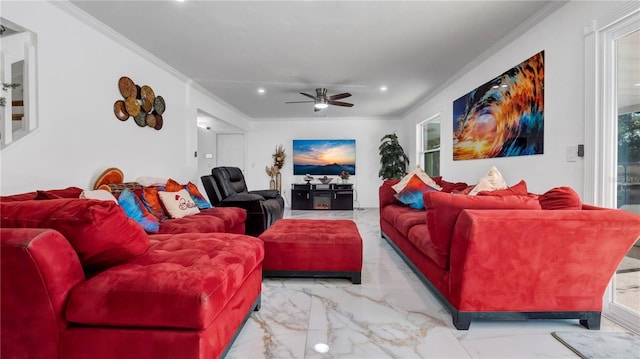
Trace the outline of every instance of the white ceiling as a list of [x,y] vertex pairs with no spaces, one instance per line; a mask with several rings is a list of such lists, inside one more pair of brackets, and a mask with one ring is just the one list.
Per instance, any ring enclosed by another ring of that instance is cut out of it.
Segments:
[[[401,117],[426,99],[431,93],[506,36],[522,30],[528,19],[558,7],[563,3],[543,1],[215,1],[70,1],[76,6],[121,34],[252,119],[322,117]],[[312,103],[288,104],[284,102],[307,100],[299,92],[315,93],[315,87],[326,87],[329,95],[350,91],[352,96],[341,101],[355,103],[353,108],[330,107],[314,114]],[[487,81],[499,74],[487,74]],[[265,88],[265,94],[258,94],[258,88]],[[386,93],[380,90],[380,86],[388,86]]]

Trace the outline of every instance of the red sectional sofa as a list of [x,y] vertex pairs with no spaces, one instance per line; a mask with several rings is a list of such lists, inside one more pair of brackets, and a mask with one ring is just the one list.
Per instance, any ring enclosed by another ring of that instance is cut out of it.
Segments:
[[454,327],[467,330],[472,319],[521,319],[554,318],[579,319],[581,324],[590,329],[599,329],[604,292],[619,263],[640,235],[640,216],[618,210],[600,208],[579,203],[572,209],[557,209],[549,210],[540,208],[562,208],[561,203],[571,196],[572,190],[553,190],[554,195],[532,196],[472,196],[442,192],[451,184],[438,179],[444,190],[423,192],[423,198],[426,209],[413,209],[397,200],[392,187],[398,180],[386,180],[379,189],[380,221],[382,235],[427,285],[451,310]]
[[1,333],[0,357],[5,358],[102,358],[106,359],[175,358],[216,358],[224,355],[253,310],[259,310],[264,253],[263,242],[257,238],[236,233],[244,231],[245,211],[233,208],[214,208],[193,216],[191,223],[177,220],[166,221],[160,234],[149,235],[114,202],[71,198],[40,200],[31,199],[33,194],[0,197],[0,273]]

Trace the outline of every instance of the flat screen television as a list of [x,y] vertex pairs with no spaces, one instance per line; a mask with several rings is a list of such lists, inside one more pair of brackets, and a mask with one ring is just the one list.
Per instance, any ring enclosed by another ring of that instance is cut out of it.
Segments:
[[294,175],[304,175],[309,174],[313,176],[320,175],[339,175],[342,171],[346,171],[351,175],[356,175],[355,154],[356,152],[355,139],[321,140],[299,140],[293,139],[293,161]]

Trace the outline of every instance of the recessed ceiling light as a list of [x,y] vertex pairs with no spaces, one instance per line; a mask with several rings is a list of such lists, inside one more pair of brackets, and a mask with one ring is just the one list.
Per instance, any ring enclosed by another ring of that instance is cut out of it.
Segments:
[[387,91],[388,87],[387,89],[387,86],[381,86],[380,89],[380,91],[384,92]]
[[186,0],[175,0],[178,2],[183,2]]
[[634,86],[640,87],[640,83],[636,83]]
[[329,351],[329,347],[327,344],[323,343],[318,343],[314,346],[314,350],[319,353],[326,353]]
[[264,94],[265,93],[265,89],[263,88],[258,88],[257,92],[261,94]]

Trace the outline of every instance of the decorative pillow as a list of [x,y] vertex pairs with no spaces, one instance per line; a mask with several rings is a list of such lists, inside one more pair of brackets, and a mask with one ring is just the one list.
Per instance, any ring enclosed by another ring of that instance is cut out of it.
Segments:
[[417,175],[413,175],[403,189],[398,193],[395,196],[399,201],[413,208],[418,209],[424,209],[423,193],[426,191],[437,191],[437,189],[431,187],[422,181],[422,179]]
[[73,198],[77,199],[83,190],[78,187],[68,187],[63,189],[43,190],[37,190],[37,196],[33,199],[40,200],[52,199],[69,198]]
[[416,168],[405,176],[396,184],[391,187],[397,192],[395,193],[400,193],[410,181],[415,174],[428,186],[436,190],[441,190],[441,187],[418,166]]
[[142,197],[143,202],[149,211],[155,216],[162,222],[166,221],[169,217],[165,212],[162,206],[158,192],[161,191],[165,191],[165,186],[152,186],[143,188]]
[[174,180],[170,178],[169,178],[166,183],[166,192],[177,192],[183,189],[185,189],[185,186]]
[[474,188],[468,194],[472,196],[482,191],[490,191],[507,188],[508,186],[503,178],[501,174],[494,165],[478,182]]
[[47,191],[37,190],[37,194],[35,198],[33,199],[38,200],[44,200],[59,199],[64,198],[54,193]]
[[211,208],[211,206],[205,197],[201,193],[198,189],[196,185],[189,181],[187,185],[183,185],[173,179],[169,179],[166,183],[166,192],[177,192],[186,188],[193,201],[199,209],[206,209]]
[[190,182],[188,182],[187,186],[187,190],[195,203],[199,209],[207,209],[212,208],[210,204],[207,200],[202,194],[194,183]]
[[438,177],[432,177],[432,178],[436,183],[437,185],[441,187],[441,191],[449,193],[458,192],[462,191],[469,187],[468,183],[462,182],[455,182],[457,183],[450,182],[443,180],[441,176],[436,176]]
[[108,168],[101,173],[96,180],[93,185],[93,189],[99,189],[103,185],[122,183],[124,180],[124,175],[122,171],[118,168],[112,167],[113,168]]
[[129,189],[127,187],[121,191],[121,192],[118,198],[118,202],[128,217],[134,220],[141,225],[146,232],[153,233],[157,233],[159,229],[159,219],[150,213],[140,199]]
[[147,177],[141,176],[143,177],[140,177],[136,178],[136,182],[140,183],[143,187],[162,186],[166,185],[167,179],[168,178]]
[[546,210],[578,210],[582,209],[582,203],[579,195],[571,187],[557,187],[548,191],[539,197],[539,202],[542,208]]
[[163,205],[169,215],[173,218],[181,218],[190,215],[196,214],[200,212],[198,208],[192,199],[187,190],[183,188],[182,190],[175,192],[167,192],[159,191],[158,194]]
[[526,183],[523,179],[520,182],[513,186],[509,188],[490,191],[482,191],[477,193],[477,195],[482,196],[496,196],[500,197],[517,195],[520,196],[528,196],[528,191]]
[[81,199],[91,199],[107,201],[112,201],[118,204],[118,200],[113,196],[110,191],[102,190],[98,189],[100,190],[86,190],[81,193],[79,197]]
[[89,272],[96,272],[127,261],[136,256],[143,254],[149,247],[149,240],[147,235],[137,223],[129,218],[119,206],[109,201],[86,200],[65,198],[45,201],[24,201],[0,203],[0,227],[29,228],[51,228],[60,232],[70,243],[76,251],[85,270]]
[[537,198],[525,196],[507,196],[503,197],[491,196],[467,196],[434,191],[425,193],[426,221],[432,242],[438,253],[445,255],[449,255],[451,237],[452,235],[454,226],[460,212],[466,209],[489,209],[540,210],[541,208]]

